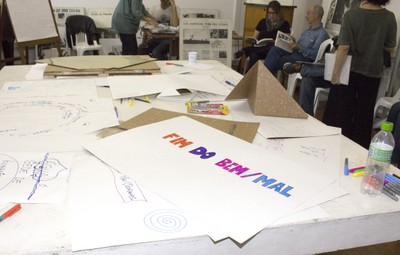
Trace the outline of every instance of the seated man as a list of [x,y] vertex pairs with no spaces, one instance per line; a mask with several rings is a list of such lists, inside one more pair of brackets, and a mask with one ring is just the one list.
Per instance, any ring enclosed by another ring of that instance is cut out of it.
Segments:
[[327,31],[323,27],[321,22],[324,12],[322,5],[314,5],[308,9],[306,19],[310,26],[309,28],[304,31],[298,40],[298,42],[291,45],[292,53],[290,53],[280,48],[275,46],[271,48],[266,57],[264,61],[265,66],[267,67],[272,74],[276,75],[278,71],[282,69],[284,64],[288,62],[292,63],[296,61],[306,61],[313,62],[317,55],[321,43],[329,38]]
[[[154,16],[159,24],[162,24],[175,27],[179,26],[179,20],[177,8],[174,0],[160,0],[160,4],[152,6],[149,12],[152,16]],[[139,47],[139,54],[143,55],[148,54],[154,58],[156,58],[159,60],[166,60],[169,52],[171,40],[163,38],[153,38],[145,39],[144,37],[144,41]]]
[[[301,81],[299,103],[303,110],[309,115],[314,116],[314,101],[316,88],[320,87],[325,88],[330,88],[331,84],[330,81],[324,80],[324,66],[318,65],[309,64],[289,63],[285,63],[283,67],[284,72],[290,74],[298,72],[300,73],[302,77]],[[336,36],[332,38],[334,47],[330,51],[331,53],[335,52],[337,48],[337,44],[336,44],[338,37]],[[320,62],[324,61],[323,57]]]

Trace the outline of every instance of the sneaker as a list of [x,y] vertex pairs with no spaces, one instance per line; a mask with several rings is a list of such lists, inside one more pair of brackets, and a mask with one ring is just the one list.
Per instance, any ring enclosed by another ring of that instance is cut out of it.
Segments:
[[301,64],[296,63],[292,63],[288,62],[283,65],[283,71],[288,74],[299,73],[301,68]]

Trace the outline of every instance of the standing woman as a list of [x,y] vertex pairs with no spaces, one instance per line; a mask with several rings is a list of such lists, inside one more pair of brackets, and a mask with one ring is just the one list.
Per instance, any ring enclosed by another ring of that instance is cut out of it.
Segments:
[[[281,12],[281,4],[277,1],[270,1],[266,9],[266,17],[260,20],[257,25],[255,29],[253,37],[257,38],[259,40],[265,38],[272,38],[275,40],[278,30],[284,33],[290,34],[290,25],[287,21],[283,19]],[[265,58],[270,48],[275,44],[272,40],[269,44],[261,46],[253,45],[249,47],[244,48],[243,52],[245,56],[250,58],[248,68],[249,69],[259,60]],[[249,43],[251,41],[246,41]]]
[[[382,7],[388,4],[390,0],[368,0],[361,2],[360,6],[351,9],[346,12],[343,17],[338,41],[338,48],[331,81],[332,85],[329,95],[323,122],[329,125],[342,128],[342,134],[365,148],[368,148],[371,140],[371,134],[373,123],[373,113],[384,65],[383,57],[384,51],[393,52],[396,45],[397,29],[396,19],[394,14]],[[348,86],[339,84],[340,73],[344,62],[348,54],[352,56],[350,75]]]
[[119,34],[122,45],[122,55],[137,55],[138,51],[138,47],[137,43],[136,34],[139,28],[140,21],[145,20],[148,24],[152,25],[157,26],[158,24],[154,17],[149,14],[146,10],[144,5],[142,4],[142,0],[120,0],[113,14],[112,21],[112,28],[116,30]]

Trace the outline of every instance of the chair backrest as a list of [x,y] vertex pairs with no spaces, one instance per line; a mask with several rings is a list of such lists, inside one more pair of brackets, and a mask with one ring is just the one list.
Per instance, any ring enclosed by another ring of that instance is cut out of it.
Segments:
[[72,15],[68,17],[67,18],[65,23],[66,25],[66,30],[68,47],[72,49],[72,45],[75,45],[75,35],[81,32],[85,33],[87,37],[87,41],[89,45],[93,45],[96,40],[98,44],[100,36],[97,30],[97,28],[94,22],[90,17],[83,15]]
[[320,47],[315,60],[314,62],[319,62],[322,58],[325,52],[326,53],[328,50],[328,46],[330,51],[331,48],[332,50],[333,44],[333,40],[330,38],[321,43]]
[[80,44],[87,44],[88,46],[87,37],[86,33],[80,32],[76,34],[75,35],[75,46],[79,45]]
[[399,101],[400,101],[400,88],[399,88],[395,95],[393,97],[394,100]]

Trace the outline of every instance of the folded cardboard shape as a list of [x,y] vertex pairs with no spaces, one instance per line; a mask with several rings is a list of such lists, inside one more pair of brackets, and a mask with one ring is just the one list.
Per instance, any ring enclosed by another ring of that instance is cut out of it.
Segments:
[[246,74],[226,98],[225,100],[239,99],[243,99],[247,98],[249,104],[252,110],[255,115],[270,116],[278,117],[299,118],[306,119],[308,116],[292,97],[287,92],[277,79],[268,70],[261,61],[258,61]]

